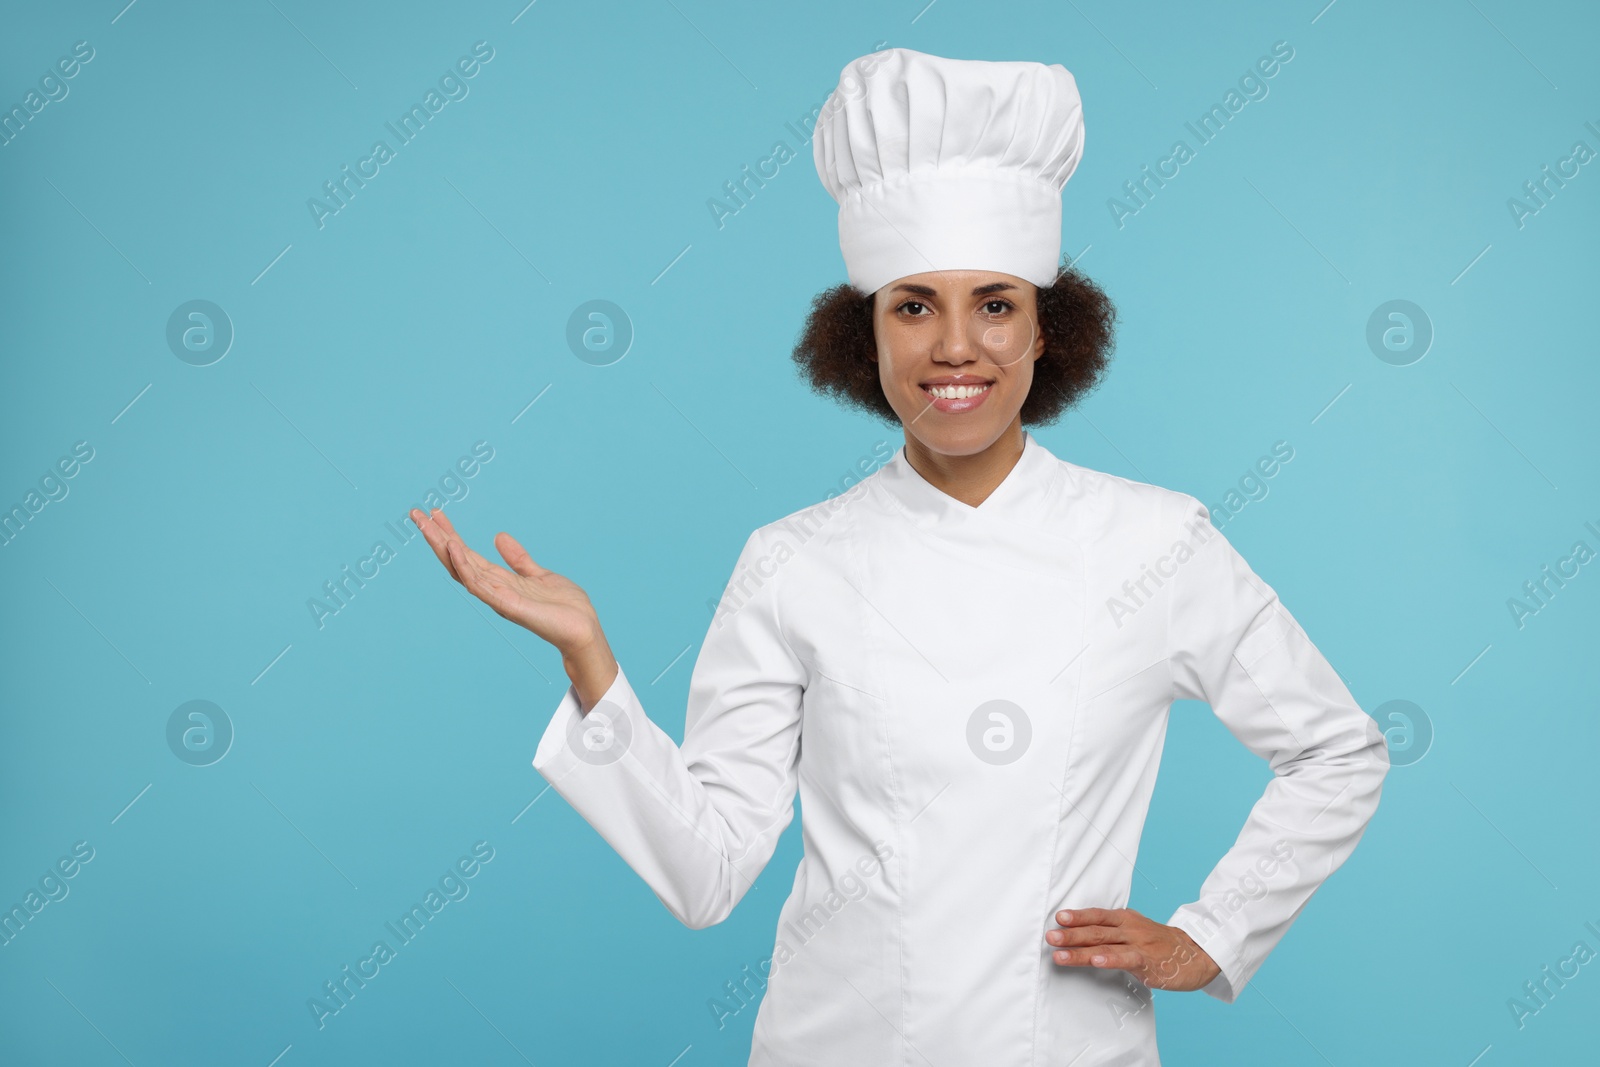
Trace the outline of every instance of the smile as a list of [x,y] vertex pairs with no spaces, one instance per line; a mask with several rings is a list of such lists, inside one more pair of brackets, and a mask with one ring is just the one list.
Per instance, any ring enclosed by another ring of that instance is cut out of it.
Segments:
[[934,383],[921,385],[922,390],[930,399],[932,408],[945,413],[961,413],[971,411],[982,405],[994,383],[979,381],[958,383]]
[[991,383],[984,383],[975,385],[940,385],[924,386],[925,391],[937,399],[958,399],[976,396],[988,390]]

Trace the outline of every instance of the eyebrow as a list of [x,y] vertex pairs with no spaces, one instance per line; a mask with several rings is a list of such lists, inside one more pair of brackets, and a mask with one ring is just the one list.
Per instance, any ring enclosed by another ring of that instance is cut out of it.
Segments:
[[[929,296],[937,296],[936,290],[928,286],[911,283],[899,283],[893,287],[893,290],[904,290],[915,294]],[[997,282],[974,288],[971,295],[976,296],[1002,291],[1015,289],[1014,284],[1003,282]]]

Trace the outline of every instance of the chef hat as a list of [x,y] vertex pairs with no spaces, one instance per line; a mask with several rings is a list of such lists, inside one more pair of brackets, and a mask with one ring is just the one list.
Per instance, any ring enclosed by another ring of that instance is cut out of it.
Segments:
[[816,169],[829,194],[839,203],[839,237],[850,283],[867,294],[898,278],[934,270],[988,270],[1011,274],[1046,287],[1058,271],[1061,241],[1061,191],[1081,158],[1083,142],[1081,103],[1073,75],[1059,64],[949,59],[900,47],[861,56],[845,66],[814,127],[813,152]]

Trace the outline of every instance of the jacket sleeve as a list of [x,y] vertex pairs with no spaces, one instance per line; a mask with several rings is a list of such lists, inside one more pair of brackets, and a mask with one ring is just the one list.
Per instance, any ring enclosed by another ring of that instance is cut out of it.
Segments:
[[1215,961],[1222,972],[1203,989],[1215,998],[1232,1003],[1325,879],[1349,857],[1376,808],[1389,762],[1384,736],[1278,598],[1212,524],[1205,506],[1181,493],[1183,508],[1179,541],[1193,548],[1190,557],[1179,556],[1169,604],[1169,647],[1176,697],[1204,700],[1237,740],[1268,762],[1274,774],[1235,841],[1201,885],[1198,899],[1178,908],[1166,924],[1183,928]]
[[570,685],[538,743],[532,764],[645,882],[674,916],[690,928],[703,928],[725,920],[773,854],[778,838],[792,819],[798,771],[804,670],[780,630],[777,589],[785,556],[766,551],[760,529],[747,540],[698,655],[690,679],[685,727],[681,747],[650,720],[623,669],[595,707],[582,715],[576,690]]

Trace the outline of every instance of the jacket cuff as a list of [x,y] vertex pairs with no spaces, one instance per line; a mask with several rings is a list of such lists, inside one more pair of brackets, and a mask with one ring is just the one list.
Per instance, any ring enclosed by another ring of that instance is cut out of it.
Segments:
[[1190,905],[1181,906],[1165,923],[1183,930],[1200,946],[1219,968],[1218,975],[1201,988],[1203,992],[1225,1003],[1233,1003],[1246,982],[1245,969],[1221,930],[1214,927],[1207,931],[1205,924],[1197,922],[1190,910]]
[[[564,778],[576,767],[583,764],[604,764],[613,760],[591,756],[587,751],[579,753],[584,741],[582,721],[587,717],[580,711],[580,699],[575,687],[570,683],[539,740],[532,761],[533,767],[553,785]],[[630,721],[622,727],[624,733],[631,735],[637,700],[619,662],[616,677],[589,714],[605,705],[606,712],[614,716],[620,715]]]

